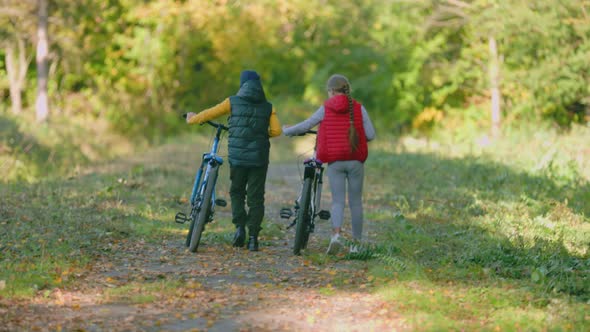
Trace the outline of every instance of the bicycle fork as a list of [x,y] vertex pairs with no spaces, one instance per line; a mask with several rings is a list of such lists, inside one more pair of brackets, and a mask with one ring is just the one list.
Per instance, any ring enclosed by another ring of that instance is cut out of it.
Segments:
[[[189,216],[182,212],[178,212],[175,217],[175,222],[183,224],[191,220],[194,213],[198,213],[202,207],[200,205],[200,199],[203,195],[206,184],[209,178],[209,173],[212,168],[220,166],[222,162],[217,158],[211,158],[209,154],[203,154],[203,161],[195,176],[194,183],[190,198],[191,206],[191,211]],[[214,206],[226,207],[228,203],[223,199],[219,199],[215,197],[215,192],[214,190],[213,195],[211,211],[211,219],[213,216]]]
[[318,217],[322,220],[329,220],[331,215],[329,211],[321,209],[321,202],[323,183],[323,177],[324,167],[321,168],[316,168],[315,173],[314,190],[312,190],[312,199],[313,203],[311,207],[312,216],[310,226],[310,232],[314,232],[315,222],[316,217]]
[[[206,162],[202,162],[200,166],[195,175],[194,183],[192,189],[190,198],[191,210],[189,216],[182,212],[178,212],[175,217],[175,222],[178,223],[183,224],[191,220],[192,215],[196,212],[195,209],[199,203],[194,200],[197,196],[197,192],[199,187],[201,183],[201,179],[203,178],[203,171],[205,163]],[[204,154],[202,160],[204,161],[207,155],[208,154]],[[206,173],[205,176],[206,179]]]

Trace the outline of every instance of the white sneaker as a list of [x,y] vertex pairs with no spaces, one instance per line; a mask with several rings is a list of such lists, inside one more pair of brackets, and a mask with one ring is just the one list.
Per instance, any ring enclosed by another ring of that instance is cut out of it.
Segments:
[[352,254],[356,254],[360,252],[358,251],[360,251],[358,246],[354,244],[350,246],[349,253]]
[[342,247],[342,243],[340,240],[340,236],[339,234],[335,234],[331,236],[330,243],[326,252],[326,254],[335,254],[340,251],[340,250]]

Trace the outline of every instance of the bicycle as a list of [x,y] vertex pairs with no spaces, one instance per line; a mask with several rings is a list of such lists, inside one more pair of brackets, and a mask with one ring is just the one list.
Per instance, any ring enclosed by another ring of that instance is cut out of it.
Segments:
[[[225,207],[228,203],[223,199],[216,199],[215,190],[219,169],[223,163],[223,159],[217,155],[222,132],[230,129],[223,124],[207,121],[206,123],[216,128],[216,130],[211,149],[208,153],[203,154],[200,166],[196,173],[191,195],[190,199],[191,209],[189,216],[182,212],[178,212],[174,218],[177,223],[183,224],[190,220],[191,221],[185,244],[191,252],[196,252],[200,242],[202,233],[206,223],[213,221],[215,210],[215,206]],[[184,113],[183,117],[188,116]]]
[[[287,207],[281,209],[280,214],[281,218],[288,219],[295,215],[294,221],[286,228],[289,229],[296,225],[293,252],[296,256],[301,254],[301,250],[306,248],[310,234],[314,232],[315,226],[315,221],[317,217],[323,220],[330,220],[330,212],[325,210],[320,209],[323,180],[324,167],[322,162],[316,158],[316,153],[314,148],[313,157],[303,160],[304,170],[303,182],[299,198],[295,200],[294,211]],[[317,131],[309,130],[305,133],[300,135],[311,134],[317,134]]]

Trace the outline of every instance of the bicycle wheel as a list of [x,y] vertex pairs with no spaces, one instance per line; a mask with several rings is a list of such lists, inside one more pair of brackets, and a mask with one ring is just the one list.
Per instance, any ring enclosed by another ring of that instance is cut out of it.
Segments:
[[300,255],[301,249],[304,249],[307,244],[308,239],[309,235],[309,224],[311,217],[310,205],[311,203],[311,178],[305,179],[303,184],[299,210],[297,214],[295,238],[293,252],[296,255]]
[[190,215],[189,215],[191,220],[189,230],[186,237],[185,246],[189,247],[193,230],[194,228],[195,222],[197,218],[196,217],[198,213],[198,209],[197,206],[199,206],[199,203],[201,199],[199,196],[194,204],[192,204],[191,211]]
[[211,201],[214,189],[218,174],[218,167],[216,166],[210,170],[202,200],[201,207],[199,211],[193,215],[194,225],[191,235],[189,250],[192,252],[196,252],[200,242],[202,233],[211,213]]
[[189,247],[191,238],[195,223],[195,216],[197,213],[196,208],[193,206],[191,210],[191,215],[190,213],[191,219],[191,224],[190,222],[189,232],[187,233],[187,237],[185,242],[185,246],[188,247]]

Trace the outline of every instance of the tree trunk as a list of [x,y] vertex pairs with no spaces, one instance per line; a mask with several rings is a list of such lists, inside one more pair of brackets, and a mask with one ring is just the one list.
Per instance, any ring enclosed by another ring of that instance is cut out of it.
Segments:
[[500,135],[501,117],[501,98],[499,86],[500,86],[499,67],[499,60],[496,40],[494,36],[489,36],[489,43],[490,61],[489,70],[489,77],[491,93],[491,136],[495,138]]
[[48,4],[47,0],[38,0],[38,18],[37,41],[37,52],[36,56],[37,72],[37,89],[36,112],[36,117],[38,122],[46,121],[49,115],[48,96],[47,86],[48,86],[48,16]]
[[22,111],[22,92],[27,70],[28,62],[27,64],[25,53],[25,41],[17,35],[16,38],[16,45],[12,42],[7,42],[5,58],[11,101],[12,113],[16,115],[20,114]]

